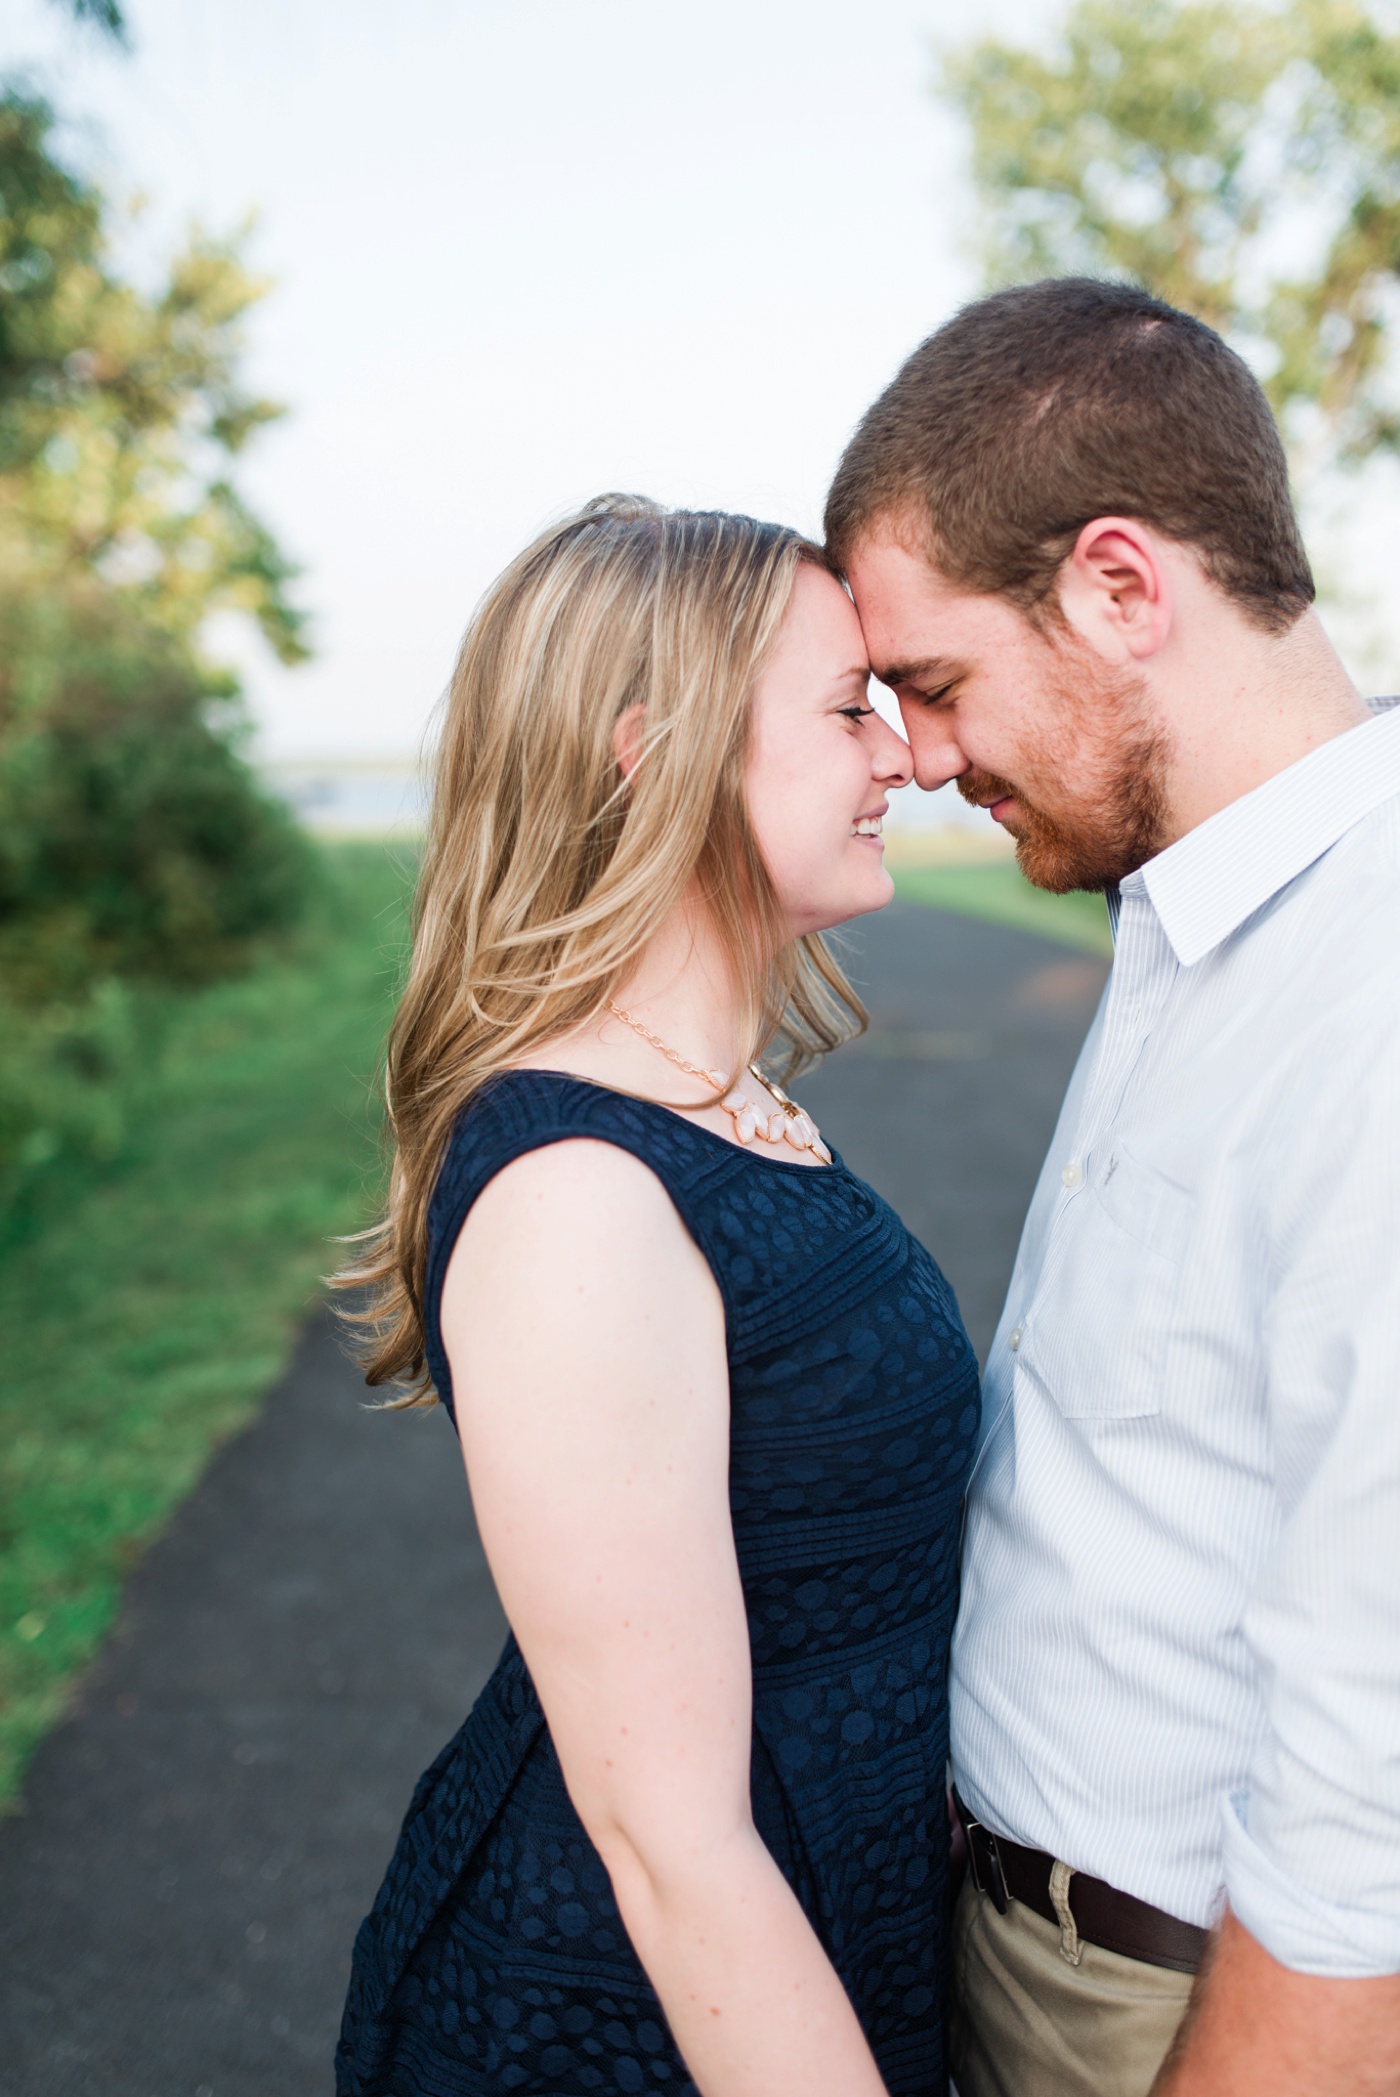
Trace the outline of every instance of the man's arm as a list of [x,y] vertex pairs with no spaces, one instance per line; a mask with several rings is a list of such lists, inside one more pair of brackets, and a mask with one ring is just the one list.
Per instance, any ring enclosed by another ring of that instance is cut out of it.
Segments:
[[[1386,968],[1347,1003],[1320,1015],[1315,1038],[1299,1047],[1297,1095],[1286,1102],[1259,1191],[1273,1285],[1261,1319],[1279,1523],[1244,1609],[1242,1627],[1263,1699],[1265,1719],[1240,1786],[1221,1802],[1226,1913],[1155,2097],[1400,2097],[1400,1411],[1395,1397],[1400,1278],[1394,1247],[1400,1215],[1400,1092],[1395,1059],[1396,1007]],[[1388,920],[1377,922],[1377,954],[1387,952]]]
[[1275,1960],[1234,1916],[1227,1913],[1194,1991],[1186,2019],[1149,2097],[1400,2097],[1400,1975],[1352,1979],[1326,1978],[1295,1972]]

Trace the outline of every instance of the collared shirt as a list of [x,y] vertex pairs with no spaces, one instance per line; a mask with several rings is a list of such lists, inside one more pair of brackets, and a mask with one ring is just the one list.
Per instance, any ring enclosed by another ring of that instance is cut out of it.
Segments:
[[1120,886],[1115,968],[1078,1065],[1031,1208],[986,1379],[983,1442],[969,1495],[964,1584],[951,1684],[953,1770],[968,1805],[988,1826],[1201,1926],[1217,1919],[1222,1898],[1274,1956],[1295,1970],[1344,1977],[1400,1971],[1400,709],[1333,739],[1184,836]]

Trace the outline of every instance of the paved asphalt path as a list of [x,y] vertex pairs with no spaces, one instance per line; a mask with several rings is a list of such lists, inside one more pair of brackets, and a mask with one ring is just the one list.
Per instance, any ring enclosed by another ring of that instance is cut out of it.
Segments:
[[[319,1316],[256,1425],[224,1451],[131,1580],[119,1625],[66,1721],[33,1763],[23,1813],[0,1826],[0,2091],[7,2097],[325,2097],[353,1933],[376,1887],[415,1776],[458,1725],[495,1661],[504,1627],[474,1531],[455,1445],[442,1417],[376,1417]],[[991,1339],[1022,1216],[1070,1067],[1106,974],[1103,963],[1017,932],[899,904],[861,930],[851,959],[872,1011],[872,1034],[796,1089],[848,1160],[894,1202],[951,1275],[980,1353]]]

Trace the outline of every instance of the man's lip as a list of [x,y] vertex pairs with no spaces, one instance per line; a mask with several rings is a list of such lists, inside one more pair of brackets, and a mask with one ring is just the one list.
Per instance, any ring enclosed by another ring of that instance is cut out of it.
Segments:
[[1007,815],[1015,806],[1015,794],[1007,794],[989,802],[981,804],[988,812],[994,821],[1004,822]]

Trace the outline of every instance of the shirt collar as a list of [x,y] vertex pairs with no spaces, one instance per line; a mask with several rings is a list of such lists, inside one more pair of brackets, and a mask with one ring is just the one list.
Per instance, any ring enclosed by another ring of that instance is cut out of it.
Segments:
[[1121,895],[1147,894],[1183,967],[1200,960],[1381,803],[1400,792],[1400,706],[1331,739],[1196,827],[1121,882]]

